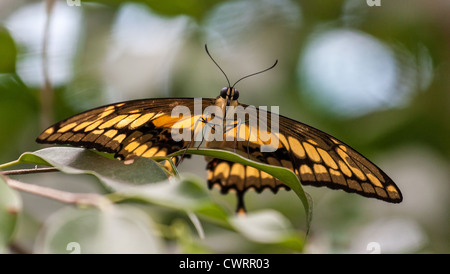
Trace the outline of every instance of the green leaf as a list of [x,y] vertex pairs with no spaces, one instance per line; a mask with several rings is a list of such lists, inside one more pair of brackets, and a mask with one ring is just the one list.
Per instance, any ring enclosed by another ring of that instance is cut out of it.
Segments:
[[166,207],[186,212],[189,214],[193,213],[198,214],[202,217],[225,227],[231,228],[228,220],[230,213],[213,201],[208,190],[205,186],[204,181],[194,176],[190,175],[186,176],[182,175],[181,178],[172,178],[168,180],[150,184],[130,187],[127,188],[110,195],[111,200],[123,200],[130,199]]
[[[62,147],[55,147],[41,150],[31,153],[24,153],[15,163],[45,164],[54,166],[64,172],[71,174],[87,173],[97,177],[115,192],[107,195],[113,201],[137,201],[158,205],[187,213],[191,218],[194,214],[203,219],[243,235],[249,240],[258,243],[279,245],[301,252],[303,245],[303,241],[299,234],[295,232],[288,220],[278,213],[273,211],[254,213],[250,213],[247,218],[242,219],[229,212],[212,200],[210,193],[202,180],[192,175],[188,176],[174,177],[167,179],[166,175],[152,159],[138,158],[130,165],[124,165],[123,162],[108,158],[92,151],[80,148]],[[82,234],[75,225],[76,231],[72,232],[70,228],[65,228],[75,223],[83,224],[85,219],[98,222],[99,215],[109,211],[93,209],[83,213],[65,214],[71,217],[62,217],[58,215],[57,231],[49,230],[45,232],[46,238],[42,240],[39,248],[39,252],[62,253],[67,253],[68,244],[72,242],[75,249],[81,246],[80,241],[86,241],[82,244],[88,246],[88,252],[110,252],[103,247],[98,250],[87,243],[92,241],[80,239],[70,240],[62,231],[75,235]],[[285,169],[265,165],[248,160],[231,153],[221,151],[205,150],[204,153],[210,156],[238,162],[256,167],[271,174],[275,174],[282,178],[289,178]],[[195,218],[194,226],[200,231],[202,226],[201,222]],[[157,171],[156,175],[151,176],[152,169]],[[199,153],[203,150],[194,150],[189,152]],[[147,178],[150,173],[152,184]],[[162,176],[156,179],[159,173]],[[106,245],[102,241],[101,245]]]
[[12,164],[26,163],[40,165],[48,165],[56,167],[61,171],[70,174],[90,174],[95,176],[115,193],[108,196],[113,200],[120,200],[133,199],[148,203],[155,204],[183,211],[191,211],[222,225],[229,226],[227,219],[229,214],[225,209],[213,202],[203,180],[193,176],[183,176],[179,179],[167,179],[166,173],[153,160],[145,158],[137,158],[131,165],[126,165],[121,161],[108,158],[92,151],[81,148],[65,147],[53,147],[31,152],[24,153]]
[[264,210],[266,211],[255,212],[247,214],[245,217],[238,216],[234,216],[230,221],[234,228],[243,235],[252,241],[267,244],[278,244],[302,252],[304,241],[302,236],[293,229],[291,223],[282,215],[278,212],[273,210]]
[[217,205],[212,201],[208,191],[205,186],[203,180],[193,176],[183,176],[179,179],[167,179],[167,175],[155,161],[145,158],[137,158],[132,164],[126,165],[121,161],[108,158],[92,151],[81,148],[65,147],[53,147],[31,152],[23,153],[14,164],[24,163],[40,165],[48,165],[56,167],[61,171],[70,174],[91,174],[95,176],[106,185],[115,192],[109,196],[114,200],[135,199],[184,211],[188,210],[192,210],[220,221],[224,221],[228,214],[225,210]]
[[71,207],[64,208],[51,216],[38,236],[36,241],[35,252],[40,253],[61,253],[63,254],[74,253],[159,253],[163,252],[160,240],[151,232],[155,230],[152,220],[144,212],[134,207],[121,205],[121,206],[114,205],[104,210],[99,210],[94,208],[82,210]]
[[0,73],[14,73],[15,71],[15,66],[17,53],[17,49],[13,39],[5,28],[1,27],[0,28]]
[[[226,214],[223,214],[222,210],[209,202],[199,205],[203,198],[210,196],[198,180],[190,178],[184,183],[178,183],[169,184],[165,182],[144,188],[134,188],[130,186],[143,185],[152,182],[158,182],[168,179],[163,171],[152,159],[138,158],[130,165],[126,165],[122,162],[104,157],[92,151],[80,148],[64,147],[53,147],[44,149],[31,153],[23,153],[17,163],[47,164],[51,165],[66,173],[73,174],[87,173],[95,176],[111,189],[119,192],[126,197],[132,197],[141,198],[150,202],[179,209],[184,208],[204,213],[220,222],[224,221]],[[312,200],[304,191],[296,175],[288,169],[281,167],[269,165],[253,161],[231,152],[215,149],[202,149],[183,150],[172,154],[166,158],[184,154],[194,154],[208,156],[248,165],[263,171],[277,178],[291,188],[302,202],[306,213],[306,225],[308,234],[312,216]],[[214,214],[208,214],[210,210],[214,210]],[[160,157],[159,160],[165,159]]]
[[277,178],[292,189],[300,199],[305,209],[306,216],[307,234],[309,231],[310,225],[312,218],[312,213],[313,207],[312,200],[309,195],[305,193],[303,189],[297,176],[290,170],[286,168],[264,164],[262,163],[253,161],[231,152],[226,151],[217,149],[209,149],[201,148],[197,149],[191,148],[189,149],[180,151],[172,154],[167,157],[171,157],[184,154],[184,153],[189,154],[203,155],[239,163],[245,165],[251,166],[255,168],[265,172]]
[[118,191],[129,188],[130,186],[141,185],[162,181],[167,179],[167,175],[157,163],[150,159],[144,158],[138,158],[131,164],[127,165],[122,161],[111,159],[100,155],[92,151],[81,148],[65,147],[52,147],[32,152],[28,152],[21,155],[16,163],[27,163],[41,165],[50,165],[67,174],[90,174],[96,177],[106,186],[111,190]]
[[30,140],[30,136],[35,135],[38,130],[39,119],[38,108],[38,101],[33,90],[28,89],[18,76],[12,73],[4,74],[0,73],[0,93],[1,97],[0,102],[0,162],[3,162],[13,157],[24,151],[24,148],[33,148],[34,144]]
[[228,212],[214,202],[209,194],[202,181],[192,176],[181,177],[181,180],[174,179],[169,181],[133,187],[116,194],[133,199],[137,199],[175,209],[188,212],[193,212],[204,218],[216,223],[225,228],[236,231],[244,236],[251,241],[259,243],[280,245],[301,252],[303,248],[303,236],[294,230],[290,222],[278,212],[271,210],[254,213],[250,213],[244,217],[235,215]]
[[171,208],[185,211],[186,210],[195,210],[199,208],[210,204],[212,201],[208,191],[203,185],[202,181],[192,176],[187,177],[182,177],[180,180],[176,179],[172,179],[150,184],[138,186],[130,187],[117,192],[114,195],[130,199],[135,199],[165,206]]
[[106,4],[112,4],[116,5],[126,3],[136,2],[140,2],[146,5],[156,12],[162,15],[173,16],[181,15],[185,15],[190,16],[196,19],[201,19],[214,5],[218,3],[223,2],[223,0],[211,0],[207,1],[197,0],[173,0],[169,1],[151,0],[126,1],[122,0],[93,0],[93,2],[100,2]]
[[22,203],[19,195],[12,189],[8,186],[6,182],[4,177],[0,176],[0,252],[1,254],[12,238],[16,229],[17,221],[17,217],[22,208]]

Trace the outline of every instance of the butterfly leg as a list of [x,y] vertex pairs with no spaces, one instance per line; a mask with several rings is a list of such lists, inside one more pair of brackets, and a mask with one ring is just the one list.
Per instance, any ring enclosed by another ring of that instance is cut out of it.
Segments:
[[[227,118],[226,120],[225,133],[229,132],[231,130],[237,129],[236,134],[234,134],[234,146],[233,150],[235,154],[236,152],[238,138],[238,136],[240,132],[240,127],[242,123],[240,119],[236,122],[235,120],[231,118]],[[230,124],[227,122],[231,121],[231,123]]]
[[[241,131],[240,130],[241,125],[246,124],[247,121],[248,123],[248,119],[244,122],[243,123],[241,119],[239,119],[236,124],[232,124],[231,127],[226,129],[226,133],[227,132],[232,129],[236,128],[237,130],[237,131],[234,138],[234,152],[236,152],[239,135]],[[250,153],[249,146],[251,135],[252,126],[251,128],[249,125],[248,129],[249,128],[248,138],[245,136],[242,138],[247,139],[247,156],[249,160],[250,158]],[[233,119],[232,121],[234,121]],[[245,135],[245,132],[244,133]]]
[[[248,138],[246,138],[247,140],[247,146],[246,151],[247,149],[247,156],[249,160],[250,158],[250,154],[249,145],[251,136],[251,132],[252,128],[251,126],[247,127],[249,128]],[[234,150],[236,151],[237,143],[238,134],[240,133],[240,126],[243,124],[247,124],[245,123],[249,121],[247,120],[244,122],[241,121],[243,120],[238,120],[237,130],[238,132],[237,137],[235,139],[235,146]],[[245,135],[244,137],[245,140]],[[245,132],[243,133],[245,134]]]
[[240,216],[245,216],[246,214],[246,210],[244,200],[244,196],[245,192],[241,192],[239,191],[236,193],[237,197],[237,204],[236,213]]
[[248,159],[250,159],[250,143],[251,133],[252,127],[249,127],[249,138],[247,140],[247,149],[246,149],[247,151]]
[[[191,137],[180,159],[181,160],[177,162],[176,166],[178,166],[184,159],[187,151],[191,146],[194,142],[193,141],[195,137],[195,135],[199,122],[206,123],[208,122],[202,117],[201,116],[194,124],[194,128],[191,134]],[[203,141],[203,136],[202,139]]]
[[234,139],[234,152],[236,152],[238,138],[239,138],[240,131],[240,127],[242,124],[241,120],[240,119],[237,121],[236,130],[237,128],[237,132]]
[[[215,133],[216,127],[220,126],[221,125],[213,123],[209,121],[208,121],[202,117],[203,118],[200,118],[205,125],[205,126],[209,126]],[[203,142],[205,139],[204,137],[205,135],[203,131],[205,129],[202,129],[202,139],[200,143],[197,147],[197,149],[199,149],[203,143]]]
[[[202,144],[204,140],[204,126],[202,129],[202,139],[200,143],[197,147],[198,150]],[[201,120],[202,123],[206,125],[209,125],[208,121],[206,121],[206,119],[202,117],[198,120]]]

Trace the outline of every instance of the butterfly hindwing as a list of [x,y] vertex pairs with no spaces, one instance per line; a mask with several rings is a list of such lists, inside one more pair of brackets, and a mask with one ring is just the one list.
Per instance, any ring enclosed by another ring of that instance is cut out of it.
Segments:
[[280,188],[289,189],[287,186],[277,179],[263,171],[257,169],[250,166],[246,166],[241,164],[215,158],[210,159],[207,166],[208,174],[208,188],[218,187],[223,195],[231,191],[236,193],[238,199],[237,212],[245,212],[245,207],[243,197],[247,190],[252,189],[259,193],[266,189],[270,189],[273,193],[277,193]]
[[[271,137],[278,139],[275,152],[261,152],[261,145],[268,143],[259,138],[258,127],[249,123],[251,117],[240,123],[253,128],[239,129],[236,124],[233,135],[245,136],[244,141],[232,141],[209,143],[210,147],[226,149],[260,162],[267,164],[285,167],[293,171],[299,178],[302,184],[316,186],[324,186],[334,189],[341,189],[345,191],[357,193],[364,196],[377,198],[388,202],[397,203],[402,202],[402,196],[400,191],[393,181],[379,168],[366,158],[344,143],[326,133],[307,125],[280,115],[277,118],[279,122],[278,134],[273,133]],[[260,180],[256,180],[258,187],[248,183],[252,181],[245,173],[247,167],[239,167],[242,173],[241,177],[232,177],[232,169],[236,164],[214,159],[208,163],[208,181],[210,185],[218,184],[222,190],[234,189],[238,192],[244,192],[251,187],[258,191],[266,187],[273,190],[279,188],[280,182],[268,174],[260,175]],[[263,113],[258,110],[257,115],[262,115],[267,123],[267,129],[271,129],[271,122],[272,112]],[[258,137],[249,142],[252,131]],[[260,183],[263,176],[266,183]],[[229,167],[225,169],[225,162]]]

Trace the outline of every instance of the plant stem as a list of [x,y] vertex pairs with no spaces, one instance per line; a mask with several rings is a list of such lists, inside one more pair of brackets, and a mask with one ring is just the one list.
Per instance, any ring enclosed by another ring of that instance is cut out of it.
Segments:
[[53,172],[58,171],[58,169],[53,167],[48,167],[50,168],[43,168],[25,169],[12,170],[4,171],[0,172],[1,175],[9,176],[10,175],[20,175],[27,174],[38,173]]
[[0,164],[0,169],[2,169],[7,168],[18,164],[21,162],[18,160],[14,160],[16,161],[7,162],[9,163]]
[[174,176],[178,178],[180,177],[176,166],[172,160],[171,156],[170,158],[169,156],[167,159],[167,162],[168,160],[172,168]]
[[88,205],[97,207],[103,209],[110,205],[111,202],[106,198],[99,194],[93,193],[73,193],[41,186],[25,183],[6,177],[6,181],[9,186],[14,189],[30,193],[44,197],[52,199],[65,203],[69,204],[82,205]]

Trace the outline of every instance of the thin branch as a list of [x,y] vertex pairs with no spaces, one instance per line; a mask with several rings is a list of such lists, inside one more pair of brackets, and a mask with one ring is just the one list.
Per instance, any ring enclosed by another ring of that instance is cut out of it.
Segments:
[[27,248],[22,244],[16,241],[15,241],[11,243],[10,243],[8,247],[9,247],[10,251],[14,254],[30,254],[33,252]]
[[46,0],[46,19],[44,27],[44,33],[42,43],[42,68],[43,72],[44,84],[42,88],[40,97],[42,114],[40,123],[41,128],[45,128],[50,123],[52,119],[53,99],[53,91],[49,76],[48,53],[48,48],[50,25],[51,17],[55,2],[55,0]]
[[20,162],[19,160],[15,160],[7,163],[1,164],[0,165],[0,169],[2,169],[10,167],[21,163]]
[[93,193],[73,193],[41,186],[25,183],[6,177],[6,181],[8,185],[12,188],[17,190],[26,192],[48,198],[53,199],[65,203],[69,204],[82,205],[88,205],[97,207],[103,209],[112,203],[108,199],[103,196],[99,194]]
[[42,173],[59,171],[58,169],[53,167],[48,167],[50,168],[43,168],[25,169],[12,170],[4,171],[0,172],[1,175],[9,176],[12,175],[21,175],[25,174]]

